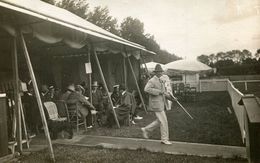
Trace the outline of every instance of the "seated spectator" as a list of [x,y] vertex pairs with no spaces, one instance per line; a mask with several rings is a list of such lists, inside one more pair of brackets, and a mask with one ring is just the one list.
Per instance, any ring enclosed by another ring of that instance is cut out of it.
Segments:
[[30,134],[39,134],[41,126],[42,126],[42,122],[40,113],[37,102],[34,92],[33,86],[32,85],[28,85],[27,89],[29,90],[26,92],[23,93],[25,94],[21,97],[22,99],[22,101],[24,109],[26,122],[28,126],[28,128],[30,132]]
[[[84,91],[85,91],[83,87],[79,85],[78,84],[75,88],[75,91],[71,93],[68,97],[67,103],[69,104],[76,103],[78,104],[79,108],[80,115],[84,122],[88,119],[88,120],[91,119],[86,116],[90,116],[91,118],[91,110],[96,110],[94,106],[89,102],[85,96],[83,96]],[[90,123],[90,121],[87,121],[87,127],[90,128],[91,128],[92,124],[92,119]]]
[[69,87],[67,87],[65,92],[61,95],[60,100],[67,101],[70,94],[75,91],[75,87],[73,83],[69,85],[67,86]]
[[92,102],[93,106],[97,109],[98,113],[97,111],[97,122],[99,126],[102,126],[102,118],[105,113],[105,111],[103,105],[103,97],[102,93],[100,89],[98,89],[98,85],[97,81],[94,81],[92,85]]
[[[123,122],[129,118],[131,113],[132,97],[131,93],[127,92],[127,91],[124,85],[120,85],[119,87],[120,97],[118,106],[115,109],[117,117],[120,123]],[[114,123],[114,116],[112,112],[111,112],[109,117],[108,118],[108,126],[111,127]]]
[[41,87],[41,93],[40,93],[42,101],[50,101],[50,96],[48,86],[45,84],[44,83]]
[[119,104],[120,100],[119,85],[114,85],[113,87],[113,91],[111,95],[111,99],[113,103],[114,106],[117,106]]

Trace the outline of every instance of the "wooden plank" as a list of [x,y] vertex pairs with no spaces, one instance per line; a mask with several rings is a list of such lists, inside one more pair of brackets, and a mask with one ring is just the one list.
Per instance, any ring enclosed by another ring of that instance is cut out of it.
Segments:
[[244,106],[245,106],[246,111],[248,115],[249,121],[252,123],[260,123],[260,107],[259,103],[258,103],[256,98],[253,96],[249,97],[246,97],[242,98]]

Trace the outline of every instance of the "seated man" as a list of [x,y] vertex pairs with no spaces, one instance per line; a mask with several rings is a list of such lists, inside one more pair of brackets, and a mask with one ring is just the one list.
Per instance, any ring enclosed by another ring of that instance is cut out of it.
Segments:
[[102,126],[102,118],[104,113],[105,113],[103,105],[103,97],[102,93],[100,89],[98,89],[98,85],[97,81],[94,81],[93,85],[92,83],[92,102],[93,106],[97,109],[98,113],[97,111],[97,121],[99,126]]
[[[94,106],[89,102],[85,96],[83,96],[84,90],[83,86],[77,85],[75,89],[75,92],[72,92],[69,96],[67,102],[69,104],[73,104],[77,103],[79,107],[79,111],[82,119],[83,119],[84,123],[87,119],[87,116],[91,116],[91,114],[90,110],[96,110]],[[93,122],[88,122],[87,127],[91,126],[91,123]]]
[[119,85],[114,85],[113,87],[113,91],[111,95],[111,99],[113,103],[114,106],[117,106],[119,104],[120,100]]
[[[131,110],[132,101],[132,97],[131,93],[127,92],[127,91],[124,85],[120,85],[119,87],[120,97],[119,102],[116,108],[115,109],[117,117],[119,121],[120,122],[124,122],[124,121],[129,119]],[[114,116],[112,112],[110,112],[110,114],[108,118],[108,124],[110,128],[114,123]]]

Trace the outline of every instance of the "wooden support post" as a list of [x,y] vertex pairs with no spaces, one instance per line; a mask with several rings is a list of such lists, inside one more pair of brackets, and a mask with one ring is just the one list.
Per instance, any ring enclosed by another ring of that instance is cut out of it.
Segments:
[[27,130],[25,119],[24,113],[23,110],[23,106],[21,101],[21,97],[19,100],[20,106],[21,115],[22,121],[24,132],[24,134],[26,141],[27,148],[29,149],[30,145],[29,147],[29,139],[28,135]]
[[[21,120],[21,116],[19,98],[19,80],[18,67],[17,46],[16,37],[14,37],[13,40],[13,64],[12,64],[14,79],[15,82],[14,87],[14,99],[15,101],[14,108],[16,120],[16,139],[18,148],[18,152],[22,153],[22,135]],[[12,104],[12,99],[11,102]]]
[[132,72],[132,74],[134,78],[138,92],[143,106],[146,113],[147,113],[146,105],[145,105],[142,94],[141,93],[137,80],[135,74],[130,60],[129,57],[127,57],[129,65],[130,65],[130,68]]
[[245,91],[249,90],[248,89],[247,85],[247,81],[245,81]]
[[55,162],[55,158],[54,155],[51,141],[48,127],[45,115],[43,108],[42,102],[40,96],[39,90],[37,84],[33,69],[30,59],[26,44],[25,40],[24,39],[23,35],[21,31],[19,31],[19,37],[21,42],[21,46],[26,60],[29,71],[33,86],[36,98],[40,113],[42,121],[45,134],[45,136],[46,136],[49,148],[51,160],[54,162]]
[[125,58],[123,55],[123,63],[124,77],[124,84],[127,89],[127,70]]
[[102,81],[104,85],[106,91],[108,95],[109,102],[111,106],[114,116],[116,123],[119,129],[120,127],[120,125],[115,111],[111,98],[109,94],[108,88],[104,77],[102,69],[100,65],[100,63],[95,50],[92,44],[92,48],[95,59],[99,70],[99,72],[101,76]]
[[141,60],[143,63],[145,67],[145,70],[147,74],[149,77],[150,79],[150,76],[146,63],[145,63],[143,58],[140,56]]
[[[89,96],[91,104],[92,104],[92,77],[91,73],[88,74],[89,80],[89,95],[90,97]],[[92,64],[91,63],[91,59],[90,57],[91,53],[90,55],[90,50],[88,46],[88,63]]]

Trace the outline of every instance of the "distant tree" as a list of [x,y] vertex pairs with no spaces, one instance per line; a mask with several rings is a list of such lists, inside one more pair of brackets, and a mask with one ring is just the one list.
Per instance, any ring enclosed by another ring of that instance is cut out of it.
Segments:
[[249,50],[245,49],[241,52],[243,53],[243,59],[250,58],[252,57],[252,54]]
[[213,53],[209,55],[209,60],[212,65],[214,63],[216,58],[215,59],[215,54]]
[[209,56],[203,54],[199,56],[198,55],[197,60],[205,64],[209,65],[210,62],[209,57]]
[[107,7],[101,8],[103,7],[97,6],[99,7],[95,7],[93,11],[89,12],[87,15],[87,20],[92,23],[114,34],[119,35],[120,33],[118,29],[117,20],[117,19],[109,15],[109,11]]
[[56,4],[59,7],[67,10],[75,14],[84,19],[88,18],[87,17],[87,13],[89,9],[89,4],[84,0],[62,0]]
[[256,59],[259,60],[260,56],[260,49],[257,49],[256,53],[255,54]]
[[217,61],[222,60],[223,56],[224,58],[225,53],[223,52],[218,52],[215,56]]
[[229,59],[225,59],[227,60],[220,60],[215,63],[215,66],[218,68],[228,67],[234,65],[234,64],[233,60]]
[[144,23],[139,20],[140,19],[129,17],[128,17],[124,19],[120,26],[121,28],[120,32],[122,37],[130,41],[136,42],[137,43],[146,47],[146,49],[150,50],[158,54],[154,56],[153,55],[153,60],[160,63],[166,63],[179,59],[179,57],[166,51],[161,49],[159,44],[156,41],[154,35],[144,33]]
[[[143,43],[143,47],[144,46],[149,50],[153,51],[157,53],[160,52],[161,48],[160,50],[160,46],[156,41],[154,35],[146,34],[145,37],[145,42]],[[167,51],[162,51],[162,53],[166,54],[165,52]]]
[[233,50],[231,51],[233,56],[233,60],[235,63],[239,63],[241,61],[240,57],[242,52],[239,50]]
[[252,64],[250,65],[257,64],[257,59],[255,58],[244,58],[246,59],[242,60],[242,64],[247,64],[249,65]]
[[146,40],[146,38],[144,34],[144,26],[143,22],[142,22],[138,19],[130,17],[126,17],[121,24],[121,28],[120,32],[122,37],[130,41],[132,41],[143,45],[143,44]]

